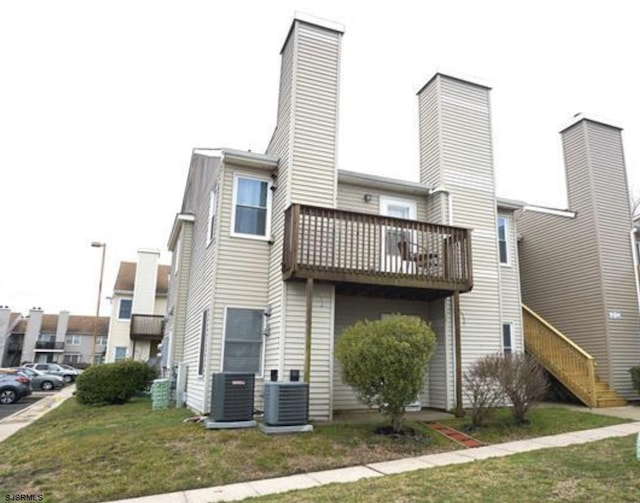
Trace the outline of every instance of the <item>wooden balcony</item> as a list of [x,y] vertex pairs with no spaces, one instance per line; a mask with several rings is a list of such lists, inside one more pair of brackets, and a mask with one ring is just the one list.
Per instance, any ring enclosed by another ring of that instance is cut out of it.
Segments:
[[164,316],[160,315],[150,315],[132,314],[130,326],[130,338],[134,340],[146,340],[161,341],[164,333]]
[[462,293],[472,289],[471,232],[467,229],[391,217],[294,204],[285,211],[285,227],[283,257],[283,279],[288,280],[310,279],[334,283],[343,291],[366,292],[388,296],[395,290],[397,297],[418,298],[434,298],[448,296],[457,291]]

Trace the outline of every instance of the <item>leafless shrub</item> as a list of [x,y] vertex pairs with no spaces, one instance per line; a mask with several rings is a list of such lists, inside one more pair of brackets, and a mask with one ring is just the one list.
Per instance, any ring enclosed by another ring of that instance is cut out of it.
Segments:
[[480,359],[473,363],[463,375],[464,385],[464,393],[470,401],[472,405],[471,415],[472,425],[475,427],[481,427],[491,415],[495,409],[504,399],[504,393],[497,379],[499,367],[499,360],[494,356],[489,356]]
[[499,369],[497,377],[504,392],[510,400],[513,407],[513,417],[517,424],[525,423],[525,417],[528,411],[535,403],[543,398],[548,388],[548,381],[540,364],[530,356],[523,353],[516,353],[508,355],[498,355],[499,362]]

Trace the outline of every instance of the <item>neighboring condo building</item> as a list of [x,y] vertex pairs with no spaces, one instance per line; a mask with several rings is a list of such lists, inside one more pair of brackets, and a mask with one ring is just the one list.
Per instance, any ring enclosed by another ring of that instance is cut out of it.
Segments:
[[93,353],[94,331],[96,320],[95,316],[86,316],[72,315],[67,311],[62,311],[58,314],[45,314],[41,308],[32,308],[27,316],[14,312],[6,307],[0,307],[0,361],[3,366],[16,366],[26,362],[84,364],[103,361],[107,340],[109,317],[98,317],[95,353]]
[[121,262],[115,283],[112,298],[112,311],[109,326],[109,334],[105,361],[111,362],[129,359],[144,361],[157,357],[158,346],[162,339],[167,302],[167,297],[170,267],[158,264],[160,251],[152,249],[139,249],[137,262]]

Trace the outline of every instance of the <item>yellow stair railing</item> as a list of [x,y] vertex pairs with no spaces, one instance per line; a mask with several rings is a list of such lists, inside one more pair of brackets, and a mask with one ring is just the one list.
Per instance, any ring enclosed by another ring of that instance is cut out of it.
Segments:
[[597,407],[598,403],[596,383],[595,361],[593,357],[578,346],[532,310],[523,304],[523,315],[525,350],[534,357],[552,374],[578,398],[589,407]]

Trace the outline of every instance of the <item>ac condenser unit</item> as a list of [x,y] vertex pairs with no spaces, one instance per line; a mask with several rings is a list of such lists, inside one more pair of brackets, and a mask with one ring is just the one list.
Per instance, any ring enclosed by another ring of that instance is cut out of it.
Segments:
[[282,426],[305,425],[308,420],[308,404],[309,392],[308,383],[300,382],[266,382],[264,385],[264,423],[269,426]]
[[238,421],[251,421],[253,418],[254,394],[254,374],[221,372],[212,375],[212,381],[211,412],[210,418],[215,422]]

